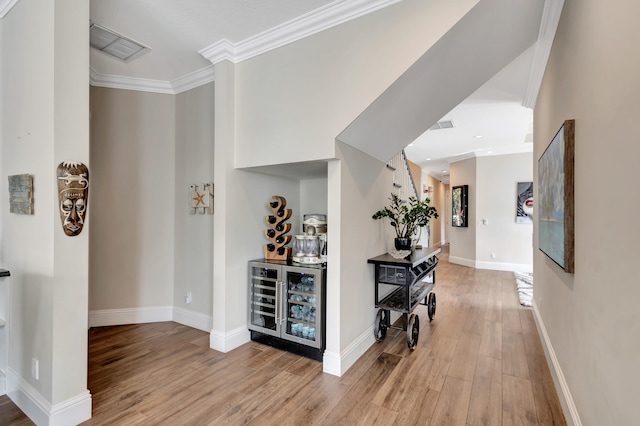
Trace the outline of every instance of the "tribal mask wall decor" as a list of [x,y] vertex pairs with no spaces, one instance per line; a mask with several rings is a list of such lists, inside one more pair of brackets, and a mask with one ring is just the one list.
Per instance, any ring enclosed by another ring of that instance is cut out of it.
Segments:
[[79,235],[82,231],[86,215],[88,200],[89,174],[87,166],[78,162],[63,162],[58,166],[57,170],[59,206],[59,211],[63,229],[66,235],[73,236]]

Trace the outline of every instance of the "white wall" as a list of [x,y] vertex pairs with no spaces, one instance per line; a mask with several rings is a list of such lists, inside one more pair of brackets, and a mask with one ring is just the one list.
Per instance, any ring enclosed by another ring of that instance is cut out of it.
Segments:
[[422,181],[431,188],[431,192],[424,194],[423,192],[422,196],[430,199],[433,206],[436,207],[438,214],[438,219],[430,219],[430,246],[438,247],[446,242],[445,237],[444,228],[446,221],[446,200],[445,195],[447,186],[437,179],[422,171]]
[[[337,143],[337,149],[340,160],[339,243],[340,259],[330,257],[329,268],[339,276],[339,280],[328,283],[335,305],[328,305],[328,313],[338,310],[335,299],[339,299],[339,314],[340,322],[331,329],[339,338],[339,346],[332,340],[326,351],[339,353],[342,357],[342,364],[348,368],[354,354],[359,356],[357,344],[371,345],[373,341],[372,326],[375,318],[374,293],[374,273],[373,266],[367,263],[367,259],[386,253],[391,248],[394,232],[388,221],[372,220],[372,214],[389,203],[389,195],[393,188],[391,179],[385,164],[345,144]],[[335,242],[330,248],[329,255],[337,248]],[[332,231],[335,221],[331,221]]]
[[[553,352],[552,365],[562,380],[559,392],[565,399],[570,424],[579,418],[584,425],[635,425],[640,415],[637,393],[640,365],[637,361],[640,350],[640,323],[638,319],[638,301],[640,297],[636,268],[640,255],[637,213],[640,209],[640,200],[633,191],[638,175],[640,120],[639,94],[640,57],[630,53],[626,47],[640,44],[640,29],[636,18],[640,15],[640,3],[629,0],[606,4],[597,0],[566,0],[534,113],[534,180],[538,181],[536,162],[565,119],[576,119],[575,150],[575,274],[566,274],[538,249],[537,227],[534,227],[534,308],[549,349]],[[601,177],[594,178],[597,170]]]
[[[201,185],[206,182],[213,182],[214,148],[213,138],[214,134],[214,84],[212,83],[176,95],[175,180],[175,220],[174,253],[175,270],[173,280],[173,305],[180,308],[182,313],[201,319],[197,322],[207,322],[199,327],[207,331],[211,330],[213,255],[213,216],[208,214],[190,215],[188,208],[190,204],[189,187],[192,183]],[[184,298],[189,291],[192,296],[192,304],[186,304]],[[214,198],[214,211],[216,206]]]
[[[446,202],[451,203],[450,191],[456,185],[469,185],[468,206],[468,228],[451,226],[451,217],[446,218],[450,241],[450,262],[483,269],[532,271],[532,224],[517,224],[515,220],[516,208],[516,182],[532,181],[532,153],[523,153],[498,156],[478,157],[452,163],[450,173],[451,179],[449,195]],[[450,216],[451,210],[449,205],[448,211],[444,213]],[[495,252],[495,258],[490,257]],[[483,220],[488,221],[485,226]]]
[[[20,407],[40,423],[62,417],[78,422],[90,417],[91,401],[86,385],[87,357],[88,238],[91,226],[92,204],[89,196],[88,219],[80,236],[68,237],[63,232],[57,210],[56,167],[61,161],[82,161],[92,170],[89,158],[88,98],[89,77],[88,32],[89,6],[87,2],[72,0],[47,1],[43,0],[21,0],[0,22],[2,37],[2,199],[2,264],[11,270],[9,382],[9,394]],[[8,213],[7,175],[28,173],[34,176],[35,215],[18,215]],[[39,359],[39,380],[31,376],[31,357]],[[73,301],[73,309],[69,309],[69,301]]]
[[[92,157],[94,164],[94,225],[91,243],[91,280],[90,296],[91,325],[103,325],[166,320],[172,319],[207,331],[211,329],[213,254],[213,215],[189,215],[189,185],[213,182],[214,146],[214,87],[211,83],[174,96],[142,92],[91,87],[92,131]],[[184,298],[191,291],[192,303],[187,305]]]
[[[482,157],[476,158],[477,186],[476,209],[476,260],[483,269],[532,270],[533,242],[532,243],[533,224],[516,224],[517,182],[533,182],[532,153],[522,153],[498,156]],[[486,225],[482,224],[484,220],[488,221]],[[495,252],[495,258],[490,257]]]
[[[287,198],[287,208],[300,212],[300,181],[241,170],[234,168],[235,154],[234,144],[236,128],[235,113],[235,65],[225,61],[216,64],[215,121],[214,169],[216,190],[216,210],[214,216],[215,237],[213,251],[213,320],[211,334],[211,347],[218,350],[227,351],[248,341],[247,314],[248,260],[263,258],[263,247],[267,242],[263,231],[268,228],[264,218],[271,212],[266,205],[274,194]],[[293,229],[300,229],[300,223],[298,219],[291,221]]]
[[[472,267],[475,267],[476,253],[476,196],[477,192],[476,173],[476,159],[473,158],[456,162],[450,165],[450,193],[454,186],[464,185],[468,185],[468,227],[455,227],[451,226],[451,218],[449,218],[450,262]],[[449,196],[449,204],[451,201],[451,196]]]
[[[301,225],[302,223],[304,214],[318,213],[319,214],[327,214],[327,208],[328,186],[327,177],[311,179],[302,179],[300,182],[300,202],[301,208],[299,212],[299,218]],[[302,227],[295,229],[293,234],[302,233]]]
[[90,311],[162,307],[173,306],[175,199],[175,97],[171,95],[91,87],[91,104],[92,214],[90,274]]
[[237,154],[234,165],[243,167],[287,163],[299,161],[335,158],[334,140],[342,131],[460,18],[475,4],[475,0],[458,1],[454,3],[442,0],[405,0],[381,10],[245,61],[236,65],[236,122],[235,147]]

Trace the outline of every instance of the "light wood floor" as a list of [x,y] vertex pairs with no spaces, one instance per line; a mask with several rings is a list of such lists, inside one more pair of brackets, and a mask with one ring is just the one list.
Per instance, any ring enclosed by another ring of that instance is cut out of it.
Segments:
[[[384,342],[373,345],[342,378],[323,374],[321,363],[252,342],[226,354],[208,349],[209,335],[174,322],[98,328],[90,330],[89,367],[89,389],[93,397],[93,418],[83,425],[216,425],[220,424],[291,425],[314,424],[339,425],[561,425],[565,423],[530,309],[519,306],[512,273],[473,269],[449,264],[444,253],[437,269],[437,312],[433,322],[429,323],[425,306],[418,307],[421,325],[418,347],[412,353],[408,350],[404,331],[389,330]],[[32,424],[6,397],[0,398],[0,425]]]

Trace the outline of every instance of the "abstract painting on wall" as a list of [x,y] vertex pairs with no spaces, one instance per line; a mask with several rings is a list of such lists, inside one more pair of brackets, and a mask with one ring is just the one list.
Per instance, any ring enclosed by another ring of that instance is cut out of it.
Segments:
[[566,120],[538,161],[539,195],[539,213],[538,217],[539,247],[541,251],[568,273],[574,273],[574,146],[575,120]]
[[517,189],[516,212],[516,223],[524,223],[529,224],[533,223],[533,182],[517,182]]
[[460,185],[458,186],[454,186],[452,190],[452,227],[468,227],[468,185]]

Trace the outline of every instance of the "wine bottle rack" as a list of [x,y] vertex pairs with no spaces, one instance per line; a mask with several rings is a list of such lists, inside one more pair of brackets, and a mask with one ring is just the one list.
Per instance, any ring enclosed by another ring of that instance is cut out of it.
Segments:
[[266,259],[287,260],[291,255],[291,247],[287,247],[293,237],[290,235],[286,235],[291,229],[291,223],[284,223],[292,216],[292,209],[286,209],[286,198],[274,195],[268,205],[273,214],[267,215],[265,219],[269,229],[265,229],[265,237],[270,241],[264,247],[264,256]]

